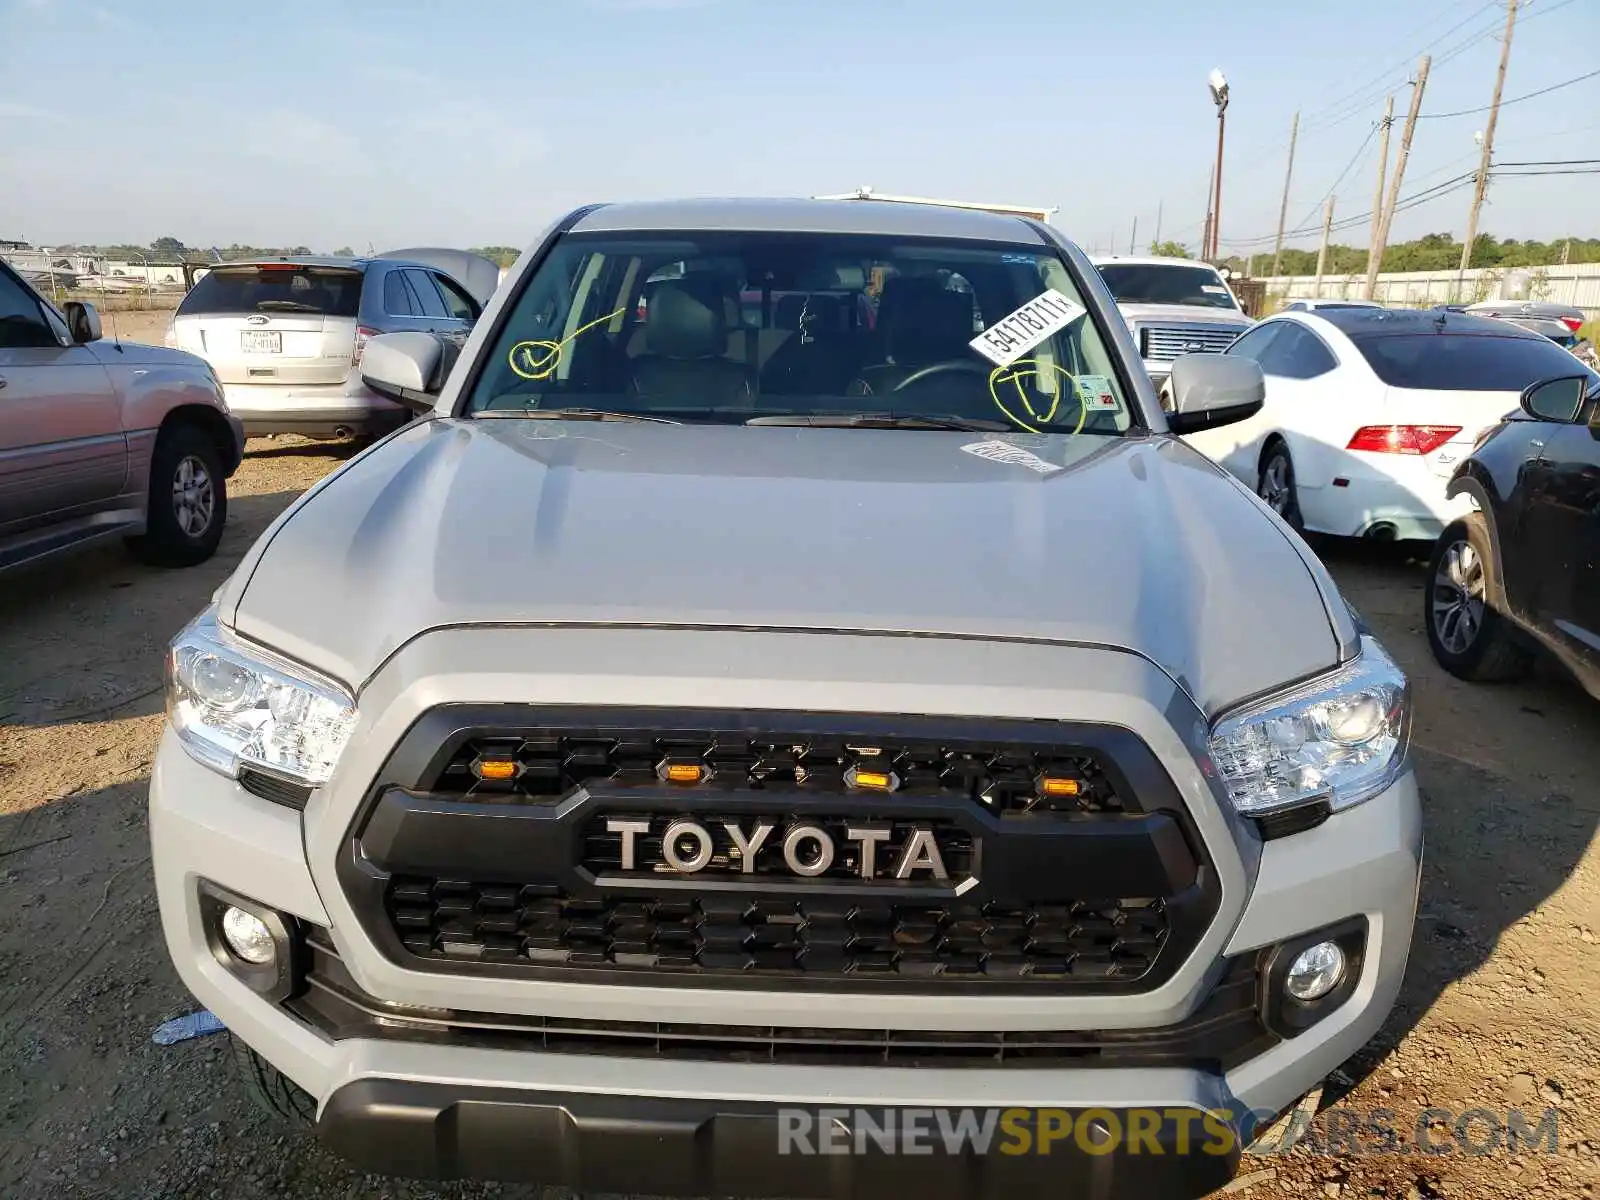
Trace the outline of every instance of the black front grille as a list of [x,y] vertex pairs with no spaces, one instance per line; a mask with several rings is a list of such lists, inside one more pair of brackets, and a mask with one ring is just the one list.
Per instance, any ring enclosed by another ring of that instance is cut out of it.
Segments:
[[[422,786],[433,794],[554,800],[602,782],[613,788],[659,786],[664,764],[700,766],[706,779],[683,790],[703,795],[732,790],[829,794],[848,791],[847,776],[852,769],[891,774],[896,795],[967,797],[993,811],[1121,812],[1130,809],[1093,753],[1073,747],[1045,747],[987,739],[919,739],[882,733],[824,734],[813,730],[626,728],[598,726],[543,729],[532,736],[474,736],[455,745]],[[484,762],[508,763],[514,775],[505,780],[482,778]],[[1075,791],[1070,795],[1042,795],[1041,779],[1065,780]]]
[[852,714],[447,706],[426,712],[395,748],[353,823],[337,870],[364,931],[387,957],[406,968],[440,973],[661,986],[792,989],[823,995],[890,988],[907,993],[1046,989],[1053,993],[1144,992],[1167,981],[1202,937],[1220,902],[1219,885],[1172,781],[1148,747],[1125,728],[1057,722]]
[[831,900],[824,895],[797,900],[702,896],[679,899],[576,898],[551,887],[500,885],[400,877],[390,884],[385,908],[406,949],[424,958],[524,962],[553,966],[710,973],[996,979],[1029,978],[1100,982],[1140,980],[1150,969],[1168,932],[1166,905],[1159,900],[1088,901],[1007,909],[994,905],[902,905]]
[[1011,1031],[924,1031],[606,1021],[409,1008],[373,999],[353,981],[324,930],[309,927],[305,972],[295,995],[284,1004],[295,1016],[332,1039],[375,1038],[501,1049],[637,1058],[746,1063],[980,1068],[1161,1067],[1226,1070],[1270,1047],[1276,1040],[1262,1023],[1257,1006],[1257,965],[1253,955],[1231,961],[1199,1009],[1179,1024],[1151,1029]]

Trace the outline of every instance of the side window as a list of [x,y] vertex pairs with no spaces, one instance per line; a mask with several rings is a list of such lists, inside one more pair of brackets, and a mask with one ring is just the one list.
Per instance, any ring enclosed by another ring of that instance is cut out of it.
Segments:
[[45,317],[41,306],[33,295],[7,272],[0,270],[0,349],[59,348],[60,344]]
[[449,314],[428,272],[418,269],[407,269],[403,272],[422,308],[423,315],[432,318],[447,318]]
[[1316,334],[1303,326],[1289,323],[1283,334],[1274,342],[1269,356],[1276,374],[1289,378],[1307,380],[1323,375],[1337,366],[1337,361],[1332,353]]
[[476,321],[478,314],[477,304],[453,281],[442,275],[436,274],[432,277],[452,318],[468,322]]
[[387,314],[393,316],[408,316],[419,315],[414,311],[410,296],[410,291],[406,286],[401,271],[387,271],[384,281],[384,309]]
[[1262,364],[1265,371],[1265,355],[1287,322],[1266,322],[1248,331],[1233,342],[1224,353],[1253,359]]

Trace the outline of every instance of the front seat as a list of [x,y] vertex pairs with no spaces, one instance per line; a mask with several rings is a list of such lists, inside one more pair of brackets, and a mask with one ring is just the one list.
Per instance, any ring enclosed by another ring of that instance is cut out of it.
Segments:
[[752,375],[743,365],[730,361],[725,355],[728,344],[728,326],[722,293],[711,280],[679,280],[664,282],[653,293],[646,318],[644,352],[633,362],[630,392],[640,396],[666,396],[685,407],[741,406],[751,404],[754,392]]
[[[765,394],[792,396],[800,395],[837,396],[844,394],[861,361],[856,334],[844,330],[844,307],[840,298],[829,293],[808,296],[785,297],[779,306],[778,316],[787,322],[781,327],[794,331],[770,358],[763,369],[761,390]],[[793,306],[783,307],[791,300],[796,301]]]
[[886,395],[921,368],[943,361],[972,361],[975,365],[981,362],[968,346],[974,335],[972,296],[950,290],[938,279],[896,277],[887,283],[880,312],[879,332],[883,337],[889,361],[862,369],[855,390],[875,395]]

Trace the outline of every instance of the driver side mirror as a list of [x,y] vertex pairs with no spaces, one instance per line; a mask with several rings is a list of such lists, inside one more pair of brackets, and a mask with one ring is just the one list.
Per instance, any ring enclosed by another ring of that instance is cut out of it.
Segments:
[[375,336],[367,342],[362,353],[360,368],[363,383],[376,393],[403,405],[419,415],[433,409],[455,356],[450,351],[456,348],[434,334],[415,332],[401,332]]
[[102,339],[101,321],[95,308],[90,304],[78,301],[69,301],[63,306],[69,332],[74,344],[85,344]]
[[1174,434],[1182,435],[1236,423],[1256,415],[1264,405],[1265,395],[1264,375],[1259,362],[1242,356],[1199,353],[1180,356],[1173,363],[1168,385],[1172,407],[1167,416],[1168,429]]
[[1536,419],[1566,424],[1575,421],[1582,408],[1586,389],[1590,381],[1584,374],[1546,380],[1532,385],[1521,394],[1520,403],[1522,410]]

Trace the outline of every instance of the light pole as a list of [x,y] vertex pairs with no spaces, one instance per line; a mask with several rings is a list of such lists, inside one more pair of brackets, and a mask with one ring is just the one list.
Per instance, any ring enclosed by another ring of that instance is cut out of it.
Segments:
[[1201,257],[1214,260],[1219,253],[1223,155],[1225,124],[1225,114],[1229,98],[1229,85],[1221,70],[1215,67],[1210,73],[1208,80],[1211,95],[1217,110],[1218,125],[1217,150],[1214,171],[1214,192],[1211,205],[1212,215],[1210,226],[1210,245]]

